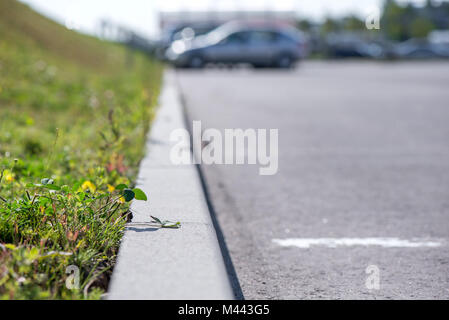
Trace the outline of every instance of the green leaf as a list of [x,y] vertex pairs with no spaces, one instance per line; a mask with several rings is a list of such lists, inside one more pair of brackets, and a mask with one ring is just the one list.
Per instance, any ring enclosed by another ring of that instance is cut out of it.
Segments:
[[32,261],[37,260],[35,259],[39,258],[40,253],[38,248],[35,247],[33,248],[26,254],[27,258],[28,259]]
[[124,197],[126,202],[130,202],[131,201],[135,198],[135,194],[133,190],[129,189],[125,189],[123,192],[123,197]]
[[135,198],[136,200],[147,201],[148,199],[146,195],[141,189],[137,188],[136,188],[132,190],[135,194]]
[[62,188],[59,187],[51,184],[34,184],[35,187],[41,188],[45,188],[49,190],[58,191]]
[[84,201],[85,197],[86,199],[86,194],[83,192],[78,192],[77,194],[76,192],[77,200],[81,202]]
[[71,192],[76,192],[80,189],[81,185],[81,184],[82,183],[78,182],[73,185],[71,190],[73,191]]
[[45,188],[50,190],[59,191],[61,188],[57,186],[53,185],[44,185]]
[[120,184],[114,189],[122,191],[123,190],[128,189],[128,186],[124,184]]
[[5,244],[5,247],[8,249],[12,250],[16,250],[16,246],[12,244]]
[[173,223],[175,222],[166,221],[162,224],[162,228],[174,229],[178,229],[181,228],[181,223],[179,222]]
[[161,220],[159,218],[152,216],[150,217],[156,222],[162,225],[163,224]]
[[180,222],[176,222],[175,224],[170,227],[173,228],[177,229],[181,228],[181,223]]

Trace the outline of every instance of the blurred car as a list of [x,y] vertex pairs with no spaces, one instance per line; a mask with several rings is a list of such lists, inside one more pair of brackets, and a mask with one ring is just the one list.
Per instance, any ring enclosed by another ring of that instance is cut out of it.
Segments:
[[167,51],[166,56],[176,67],[199,68],[203,67],[209,63],[223,63],[228,64],[247,63],[257,67],[268,67],[289,68],[306,55],[306,42],[304,37],[301,32],[290,26],[261,23],[263,24],[251,23],[231,22],[220,27],[203,36],[196,37],[190,40],[181,40],[175,41]]
[[161,59],[161,60],[165,60],[165,54],[166,52],[174,41],[183,40],[189,41],[196,36],[200,36],[206,34],[219,26],[218,24],[210,23],[193,23],[189,24],[184,24],[178,25],[174,27],[168,28],[164,31],[160,40],[158,43],[157,53],[157,57]]
[[378,59],[383,57],[385,53],[384,50],[383,45],[377,41],[370,39],[365,39],[360,35],[356,33],[333,33],[328,36],[326,40],[327,53],[330,57],[339,58],[369,58]]
[[329,49],[330,56],[338,58],[353,58],[351,57],[358,58],[381,58],[383,54],[382,47],[377,44],[373,43],[353,43],[349,44],[334,46]]
[[442,58],[449,58],[449,46],[445,43],[436,43],[430,42],[426,39],[410,39],[410,40],[397,44],[393,51],[393,56],[396,58],[423,59]]

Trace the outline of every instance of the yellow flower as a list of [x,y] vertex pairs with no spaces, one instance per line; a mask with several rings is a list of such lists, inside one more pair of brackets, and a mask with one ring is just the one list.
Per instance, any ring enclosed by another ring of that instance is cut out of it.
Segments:
[[93,183],[89,181],[85,181],[82,186],[83,191],[87,191],[88,189],[91,193],[95,193],[96,189],[96,187]]
[[124,197],[120,197],[118,201],[119,203],[124,204],[126,201]]
[[109,194],[110,193],[111,193],[115,191],[115,187],[109,184],[107,186]]
[[30,117],[27,117],[25,121],[26,125],[31,126],[35,125],[34,124],[34,119]]
[[5,170],[4,173],[4,178],[7,183],[11,183],[15,181],[15,175],[11,172],[7,170]]

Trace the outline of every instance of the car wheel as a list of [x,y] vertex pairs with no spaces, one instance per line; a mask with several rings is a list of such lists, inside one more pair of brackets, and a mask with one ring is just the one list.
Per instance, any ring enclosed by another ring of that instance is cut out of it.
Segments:
[[190,68],[196,68],[194,69],[203,68],[205,64],[205,63],[203,58],[199,56],[193,56],[189,59],[188,66]]
[[275,61],[275,66],[279,68],[287,69],[292,67],[294,63],[294,62],[293,58],[289,55],[286,54],[278,56]]

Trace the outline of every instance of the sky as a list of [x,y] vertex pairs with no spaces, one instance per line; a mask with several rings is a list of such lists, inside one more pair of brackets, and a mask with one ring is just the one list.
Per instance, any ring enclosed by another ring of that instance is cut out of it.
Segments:
[[[159,33],[158,11],[165,11],[231,10],[295,10],[299,16],[306,17],[318,20],[328,16],[338,16],[351,13],[361,16],[369,14],[374,9],[382,6],[383,0],[251,0],[141,0],[31,0],[20,0],[29,4],[37,10],[69,27],[85,32],[95,34],[98,30],[100,20],[105,18],[129,27],[149,37],[157,37]],[[411,0],[419,4],[422,0]]]

